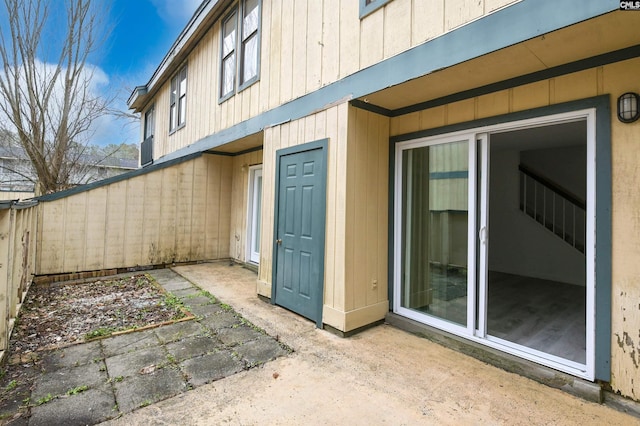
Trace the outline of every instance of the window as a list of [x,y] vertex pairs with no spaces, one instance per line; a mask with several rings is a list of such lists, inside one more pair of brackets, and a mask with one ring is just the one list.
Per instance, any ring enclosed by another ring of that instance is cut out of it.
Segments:
[[360,19],[361,19],[393,0],[359,0],[360,4]]
[[258,0],[243,0],[243,7],[242,35],[241,44],[241,54],[239,84],[243,86],[257,77],[258,61],[258,39],[259,13]]
[[239,8],[230,13],[222,22],[221,63],[220,101],[223,101],[245,87],[257,81],[259,65],[259,39],[260,17],[260,0],[240,0]]
[[155,106],[151,106],[145,113],[145,117],[144,122],[145,125],[144,130],[144,140],[145,140],[154,135],[154,129],[155,123],[154,114]]
[[155,131],[155,106],[151,106],[144,114],[144,138],[141,144],[140,149],[140,162],[141,166],[144,166],[153,163],[153,138]]
[[236,57],[235,53],[236,45],[236,19],[237,15],[235,11],[223,23],[222,58],[221,87],[220,97],[224,98],[233,93],[235,88],[235,73]]
[[185,125],[186,119],[186,97],[187,75],[187,69],[185,65],[171,80],[170,117],[170,133]]

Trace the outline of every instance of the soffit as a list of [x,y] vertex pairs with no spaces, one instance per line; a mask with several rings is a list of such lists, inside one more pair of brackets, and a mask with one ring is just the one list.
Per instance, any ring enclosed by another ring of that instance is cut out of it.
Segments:
[[452,94],[457,93],[520,76],[640,44],[640,13],[616,11],[558,30],[465,62],[359,98],[361,101],[393,111]]
[[262,147],[263,143],[263,133],[259,132],[242,138],[226,144],[218,146],[207,152],[214,153],[218,153],[235,154],[244,152],[252,150],[259,147]]

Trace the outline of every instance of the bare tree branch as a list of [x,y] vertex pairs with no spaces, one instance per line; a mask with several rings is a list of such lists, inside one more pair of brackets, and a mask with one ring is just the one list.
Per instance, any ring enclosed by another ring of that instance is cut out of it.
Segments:
[[[7,16],[7,29],[0,29],[0,114],[5,116],[9,126],[14,129],[20,145],[32,163],[38,182],[36,193],[50,193],[69,187],[71,177],[86,174],[87,164],[83,164],[83,155],[91,133],[92,123],[103,114],[109,113],[110,100],[96,96],[91,89],[95,70],[88,62],[89,55],[97,48],[98,19],[90,0],[66,0],[66,33],[59,47],[57,63],[49,63],[38,55],[42,54],[43,43],[51,44],[44,39],[44,29],[50,17],[49,0],[4,0]],[[55,2],[52,7],[59,7],[59,2]]]

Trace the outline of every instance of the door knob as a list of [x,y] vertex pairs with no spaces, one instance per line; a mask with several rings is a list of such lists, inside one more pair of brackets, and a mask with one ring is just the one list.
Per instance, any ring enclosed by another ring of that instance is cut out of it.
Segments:
[[277,239],[276,242],[276,244],[281,245],[282,241],[281,239]]

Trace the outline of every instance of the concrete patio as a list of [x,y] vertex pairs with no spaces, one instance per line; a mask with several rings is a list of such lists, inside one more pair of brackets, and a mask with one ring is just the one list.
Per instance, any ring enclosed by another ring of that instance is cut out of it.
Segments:
[[316,328],[315,324],[281,308],[262,301],[256,295],[256,274],[248,270],[225,262],[175,267],[175,271],[230,306],[242,316],[295,351],[256,368],[240,372],[129,413],[107,423],[111,425],[206,424],[406,424],[577,424],[640,424],[640,419],[607,406],[589,402],[499,369],[388,325],[381,325],[345,339]]
[[[215,300],[178,274],[168,269],[148,271],[150,275],[166,290],[179,297],[194,315],[195,319],[140,331],[132,332],[42,353],[42,374],[36,378],[30,397],[32,407],[28,425],[79,425],[96,424],[242,371],[250,369],[290,352],[285,346],[239,317],[230,307]],[[26,421],[21,417],[17,423]],[[224,270],[228,267],[217,265]]]

